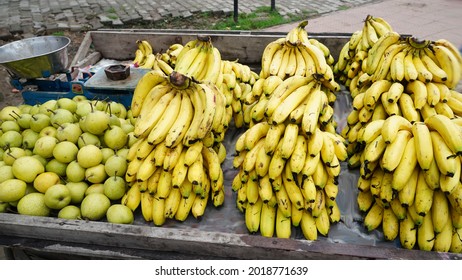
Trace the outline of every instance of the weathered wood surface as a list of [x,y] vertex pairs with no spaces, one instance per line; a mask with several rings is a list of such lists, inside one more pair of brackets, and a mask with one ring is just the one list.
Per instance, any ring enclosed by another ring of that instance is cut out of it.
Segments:
[[[184,257],[209,258],[251,259],[462,259],[462,254],[457,254],[419,251],[388,247],[357,245],[327,242],[322,240],[314,241],[290,239],[267,238],[256,235],[209,232],[194,229],[190,230],[138,225],[120,225],[103,222],[97,222],[78,220],[66,220],[50,217],[36,217],[5,213],[0,215],[0,245],[21,248],[34,248],[33,244],[38,244],[36,250],[55,253],[61,251],[66,254],[87,255],[92,257],[113,258],[180,258]],[[17,244],[18,240],[22,240],[21,244]]]
[[[280,37],[284,37],[286,33],[276,32],[225,31],[183,30],[144,30],[106,30],[90,31],[82,44],[81,48],[75,57],[74,62],[80,61],[92,45],[96,51],[101,52],[103,58],[119,60],[126,60],[133,59],[137,48],[136,41],[141,39],[149,41],[152,45],[155,52],[160,52],[166,50],[171,44],[178,43],[184,44],[191,40],[195,39],[198,34],[207,35],[211,37],[213,45],[219,49],[223,59],[230,60],[237,60],[241,63],[250,65],[259,65],[264,48],[270,42]],[[309,34],[310,38],[314,38],[325,44],[331,51],[332,55],[337,58],[339,52],[344,43],[349,40],[351,34]]]

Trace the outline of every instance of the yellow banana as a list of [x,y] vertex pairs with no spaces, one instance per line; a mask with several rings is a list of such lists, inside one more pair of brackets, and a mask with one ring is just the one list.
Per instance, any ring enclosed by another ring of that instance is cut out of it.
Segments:
[[462,66],[461,62],[457,58],[457,57],[451,50],[446,47],[438,45],[431,45],[431,48],[437,59],[439,64],[444,71],[447,75],[447,80],[444,82],[450,89],[454,89],[457,85],[461,77],[462,73]]
[[[310,82],[309,84],[300,86],[292,92],[280,103],[271,116],[272,124],[276,124],[283,123],[288,117],[291,112],[301,104],[310,93],[315,83],[316,82]],[[267,102],[270,102],[271,98],[270,100]]]
[[[381,163],[382,169],[388,172],[393,172],[398,165],[404,153],[405,148],[407,143],[412,136],[410,132],[406,130],[398,131],[397,136],[394,141],[387,145],[381,159]],[[416,141],[416,148],[419,147]],[[424,147],[426,146],[421,146]]]
[[281,138],[285,130],[285,125],[283,124],[280,124],[276,125],[271,125],[269,129],[265,138],[264,137],[265,140],[264,147],[267,154],[272,154],[274,153]]
[[421,120],[421,115],[419,111],[415,108],[413,99],[412,98],[409,94],[405,93],[400,96],[400,97],[398,101],[398,104],[402,114],[402,116],[412,123],[417,122]]
[[371,75],[375,72],[387,48],[397,43],[400,39],[400,35],[396,32],[392,31],[387,33],[378,39],[376,43],[370,48],[369,53],[369,58],[367,62],[366,72]]
[[[400,190],[398,190],[398,198],[402,206],[407,207],[412,206],[414,203],[418,177],[420,171],[416,168],[412,171],[411,175],[406,183],[402,186]],[[394,189],[396,189],[395,185],[394,187],[393,185]]]
[[418,79],[418,73],[416,68],[413,62],[413,51],[409,51],[405,56],[404,59],[403,64],[404,62],[404,79],[409,82],[410,82],[414,81]]
[[147,95],[152,88],[156,85],[167,80],[167,76],[166,76],[160,71],[152,70],[143,75],[138,82],[135,88],[130,108],[134,117],[138,116],[144,101]]
[[366,90],[364,98],[364,106],[369,109],[373,109],[374,108],[376,103],[380,100],[382,94],[386,93],[390,88],[393,83],[387,80],[379,80],[375,82]]
[[433,203],[431,208],[431,212],[434,231],[436,234],[441,233],[446,225],[451,219],[449,211],[449,203],[447,198],[445,194],[440,190],[435,190],[433,194]]
[[395,102],[399,102],[398,101],[404,90],[404,86],[400,83],[399,82],[396,82],[392,83],[387,92],[387,101],[391,103]]
[[421,171],[420,170],[416,188],[414,205],[416,210],[419,215],[424,216],[430,211],[432,205],[433,197],[433,189],[430,188],[426,182],[424,177],[423,175],[423,171]]
[[275,228],[276,232],[276,236],[279,238],[290,238],[291,234],[291,228],[292,226],[290,217],[285,216],[280,208],[279,207],[277,208],[276,217]]
[[414,65],[416,68],[418,75],[418,79],[423,82],[426,83],[428,83],[432,81],[433,80],[433,76],[431,72],[428,70],[426,66],[421,59],[421,54],[420,56],[421,51],[420,50],[414,52],[413,61]]
[[436,234],[434,243],[433,250],[439,252],[447,252],[450,250],[452,241],[453,239],[453,227],[451,219],[449,219],[446,224],[443,228],[442,231]]
[[401,116],[395,115],[389,117],[384,121],[381,132],[383,139],[387,144],[393,142],[397,135],[397,132],[404,129],[410,131],[412,130],[412,125],[408,120]]
[[174,218],[179,206],[182,197],[179,189],[177,188],[172,188],[172,189],[169,194],[165,199],[164,206],[164,214],[166,218],[168,218],[173,219]]
[[154,195],[153,202],[152,213],[152,217],[154,225],[158,226],[162,226],[165,223],[166,219],[164,212],[165,200],[164,198],[160,198],[158,195]]
[[169,130],[165,138],[166,146],[170,148],[176,146],[180,143],[182,143],[183,138],[186,133],[193,118],[194,114],[193,107],[189,95],[183,92],[181,94],[181,102],[179,114]]
[[292,172],[296,173],[300,173],[302,171],[307,155],[307,142],[305,136],[301,135],[298,135],[296,141],[293,153],[291,155],[288,164],[291,164],[290,165]]
[[427,251],[431,251],[433,248],[435,240],[435,233],[434,233],[432,220],[431,211],[424,216],[422,223],[417,229],[417,243],[419,247],[420,250]]
[[319,233],[324,236],[327,236],[330,228],[330,221],[326,206],[321,211],[320,215],[319,216],[315,218],[316,223],[316,227]]
[[302,128],[305,133],[309,135],[313,134],[318,124],[319,116],[321,111],[323,99],[324,91],[323,93],[321,89],[317,88],[312,90],[307,101],[307,105],[306,105],[302,120]]
[[267,237],[273,237],[275,229],[276,216],[277,208],[273,207],[266,203],[263,203],[262,207],[261,207],[260,228],[260,232],[262,236]]
[[190,213],[191,209],[196,197],[196,195],[194,192],[190,192],[192,193],[187,197],[182,196],[179,203],[178,208],[175,214],[175,219],[179,221],[185,221]]
[[160,143],[164,141],[167,134],[170,129],[175,121],[177,116],[178,116],[181,105],[181,95],[178,91],[173,98],[166,107],[164,112],[158,122],[153,126],[151,131],[150,131],[147,139],[149,143],[155,145]]
[[384,208],[383,211],[382,227],[385,239],[391,241],[393,241],[399,234],[399,221],[398,219],[391,208]]
[[288,124],[287,124],[284,132],[284,136],[281,139],[282,143],[280,149],[281,156],[282,158],[287,160],[292,154],[295,148],[296,143],[299,130],[299,126],[295,124],[291,123],[290,123]]
[[279,39],[269,43],[265,48],[262,55],[262,62],[260,76],[261,78],[265,78],[269,76],[270,76],[270,69],[271,63],[277,51],[283,48],[285,40],[285,38],[281,38]]
[[427,70],[431,73],[432,79],[432,81],[439,83],[444,83],[447,79],[447,73],[438,65],[436,61],[431,58],[427,53],[427,51],[420,51],[420,58],[422,62],[425,66]]
[[397,195],[390,203],[390,208],[398,219],[399,220],[403,220],[407,215],[407,208],[403,207],[403,206],[399,200],[399,198]]
[[417,226],[415,225],[413,220],[408,215],[407,217],[400,221],[399,230],[399,236],[400,242],[403,248],[409,249],[413,249],[417,241]]
[[393,189],[398,191],[402,190],[408,181],[416,167],[417,163],[417,159],[415,149],[415,141],[413,137],[409,139],[404,150],[403,155],[398,165],[394,170],[394,174],[392,184]]
[[122,197],[121,204],[125,205],[133,211],[137,209],[141,202],[141,194],[140,189],[138,184],[133,184],[130,188],[126,193],[126,194],[123,199]]
[[412,126],[412,133],[415,140],[416,154],[418,162],[422,170],[425,171],[429,169],[433,159],[432,139],[430,135],[430,131],[425,123],[421,122],[414,122]]
[[435,115],[425,120],[425,124],[427,125],[430,130],[435,130],[439,133],[453,153],[457,155],[462,155],[462,130],[458,129],[458,127],[447,117],[443,115]]
[[148,192],[142,192],[141,195],[141,200],[140,205],[141,203],[141,209],[144,220],[149,222],[152,221],[152,212],[153,202],[154,196]]

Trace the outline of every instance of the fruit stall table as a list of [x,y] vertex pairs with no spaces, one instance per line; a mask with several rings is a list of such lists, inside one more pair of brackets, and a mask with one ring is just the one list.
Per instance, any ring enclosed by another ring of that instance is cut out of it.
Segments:
[[[362,223],[362,215],[357,208],[356,202],[358,170],[348,170],[347,163],[342,163],[342,171],[339,178],[339,192],[338,201],[342,214],[342,221],[332,226],[327,237],[320,237],[315,241],[305,240],[299,228],[293,231],[290,239],[270,238],[249,234],[246,228],[243,214],[236,208],[235,199],[236,195],[231,189],[231,182],[236,172],[232,166],[234,145],[242,130],[230,127],[225,136],[224,144],[227,149],[227,157],[222,166],[225,178],[225,203],[221,208],[208,207],[202,219],[198,220],[191,216],[184,222],[169,220],[161,227],[156,227],[150,222],[145,222],[138,208],[135,212],[135,222],[130,225],[113,224],[103,221],[68,220],[51,217],[37,217],[5,213],[0,213],[0,246],[5,246],[7,258],[96,259],[461,259],[462,255],[458,254],[401,249],[398,242],[385,242],[380,231],[367,232]],[[102,59],[125,61],[132,59],[137,46],[136,41],[140,39],[151,41],[156,53],[165,50],[174,43],[184,44],[199,34],[211,35],[213,45],[219,49],[223,59],[233,60],[238,59],[240,63],[249,65],[252,69],[258,69],[262,52],[266,45],[277,38],[284,37],[285,33],[234,31],[224,32],[188,30],[99,30],[88,32],[71,64],[73,68],[72,76],[76,77],[79,69],[96,64]],[[310,34],[310,38],[316,38],[330,49],[333,56],[337,58],[341,48],[349,39],[352,34]],[[346,90],[338,93],[335,109],[335,117],[340,127],[345,125],[345,121],[351,107],[351,99]]]

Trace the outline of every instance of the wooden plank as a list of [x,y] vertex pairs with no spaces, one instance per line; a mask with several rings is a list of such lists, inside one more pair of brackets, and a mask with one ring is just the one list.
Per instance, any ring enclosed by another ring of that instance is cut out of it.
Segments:
[[66,242],[76,244],[88,245],[105,246],[112,248],[124,248],[135,251],[142,250],[155,252],[176,253],[223,258],[252,259],[458,259],[462,258],[462,254],[427,252],[416,250],[409,250],[384,246],[354,245],[343,243],[326,242],[321,240],[314,241],[291,239],[267,238],[255,235],[214,232],[207,232],[196,229],[186,229],[163,228],[139,225],[120,225],[103,222],[97,222],[78,220],[66,220],[49,217],[36,217],[5,213],[0,215],[0,234],[4,238],[10,236],[33,239],[52,241],[57,243]]
[[[203,34],[210,35],[213,45],[220,50],[223,59],[230,60],[238,59],[240,63],[251,65],[260,63],[262,53],[266,45],[270,42],[285,35],[285,33],[268,33],[261,32],[257,33],[247,32],[213,32],[201,31],[189,32],[179,31],[175,32],[141,31],[136,32],[132,31],[107,31],[92,31],[93,44],[96,50],[102,53],[103,57],[111,59],[122,60],[126,60],[133,59],[136,48],[137,50],[136,40],[142,39],[147,40],[152,44],[155,52],[160,52],[167,49],[171,44],[178,43],[184,44],[189,41],[195,39],[198,34]],[[329,47],[333,56],[337,57],[343,44],[350,38],[347,34],[342,35],[310,34],[310,38],[315,38]],[[116,45],[112,42],[118,42]]]

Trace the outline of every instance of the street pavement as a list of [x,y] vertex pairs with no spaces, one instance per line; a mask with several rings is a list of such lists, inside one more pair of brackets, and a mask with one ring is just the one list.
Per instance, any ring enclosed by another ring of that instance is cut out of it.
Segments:
[[[227,0],[107,0],[0,0],[0,39],[6,39],[17,33],[28,34],[49,33],[65,30],[77,31],[84,30],[93,30],[105,27],[122,28],[126,25],[139,22],[143,23],[161,21],[167,17],[178,17],[189,18],[200,12],[209,12],[217,14],[232,14],[234,9],[234,1]],[[274,0],[277,11],[282,15],[298,14],[303,11],[307,11],[315,16],[329,13],[335,11],[349,9],[373,2],[377,2],[379,0]],[[272,0],[238,0],[238,14],[250,13],[261,7],[271,5]]]

